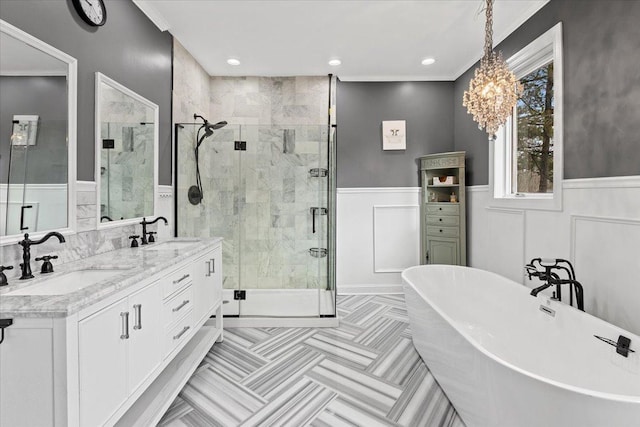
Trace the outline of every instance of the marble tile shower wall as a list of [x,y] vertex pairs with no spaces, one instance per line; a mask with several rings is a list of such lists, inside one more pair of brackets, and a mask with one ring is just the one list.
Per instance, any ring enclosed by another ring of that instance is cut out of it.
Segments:
[[174,42],[173,53],[174,57],[173,64],[174,68],[173,73],[173,121],[176,123],[192,123],[194,112],[209,118],[210,77],[207,73],[182,45],[174,37]]
[[101,153],[101,215],[107,215],[115,219],[122,217],[142,217],[153,211],[154,195],[149,189],[153,187],[153,162],[148,160],[153,158],[153,126],[116,122],[102,123],[102,138],[109,138],[114,139],[114,149],[103,149]]
[[[310,168],[327,168],[327,129],[328,79],[324,77],[297,77],[277,78],[255,77],[213,77],[211,81],[211,121],[226,120],[231,124],[217,133],[201,147],[200,157],[204,199],[202,205],[194,206],[187,201],[187,188],[195,183],[194,128],[181,129],[179,152],[178,218],[180,235],[224,237],[223,253],[225,288],[325,288],[327,280],[326,258],[315,258],[309,255],[309,247],[326,247],[326,216],[316,217],[316,233],[313,232],[310,207],[327,207],[327,178],[312,178],[309,173]],[[233,140],[247,141],[247,151],[233,151]]]
[[[34,272],[39,272],[39,265],[34,261],[36,257],[51,254],[58,255],[58,259],[54,261],[54,266],[65,263],[104,253],[113,250],[129,246],[128,236],[140,230],[132,225],[96,230],[96,198],[95,185],[92,190],[81,188],[77,191],[77,220],[76,225],[77,233],[66,237],[66,242],[62,245],[55,239],[51,239],[44,243],[31,248],[31,267]],[[9,280],[15,280],[20,274],[19,265],[22,261],[22,248],[17,244],[11,244],[0,247],[0,257],[3,265],[10,265],[15,266],[13,270],[6,271]],[[153,225],[154,230],[157,225]]]

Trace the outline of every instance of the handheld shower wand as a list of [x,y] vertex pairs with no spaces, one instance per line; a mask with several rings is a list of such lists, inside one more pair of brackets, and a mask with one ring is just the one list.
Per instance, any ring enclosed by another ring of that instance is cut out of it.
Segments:
[[[204,140],[212,135],[214,130],[218,130],[227,125],[227,121],[221,121],[214,124],[210,123],[202,116],[194,113],[194,120],[202,119],[203,123],[196,133],[196,144],[194,152],[196,163],[196,185],[190,187],[188,191],[188,198],[191,204],[196,205],[202,202],[203,196],[203,192],[199,167],[199,148]],[[200,135],[204,129],[204,134]]]

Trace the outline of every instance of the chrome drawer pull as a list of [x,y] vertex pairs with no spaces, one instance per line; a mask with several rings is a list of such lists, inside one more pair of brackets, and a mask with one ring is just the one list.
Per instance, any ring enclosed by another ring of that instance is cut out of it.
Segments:
[[185,326],[182,330],[181,332],[174,336],[173,335],[173,340],[176,340],[182,337],[190,328],[190,326]]
[[129,312],[122,312],[120,313],[122,324],[122,333],[120,337],[122,339],[129,339]]
[[187,300],[184,300],[180,305],[172,309],[172,312],[177,312],[179,311],[191,301]]
[[133,328],[135,330],[140,330],[142,329],[141,318],[141,309],[142,305],[140,304],[136,304],[132,307],[134,308],[134,312],[135,324]]
[[189,278],[189,274],[185,274],[184,276],[177,280],[174,280],[173,283],[174,285],[177,284],[186,279]]

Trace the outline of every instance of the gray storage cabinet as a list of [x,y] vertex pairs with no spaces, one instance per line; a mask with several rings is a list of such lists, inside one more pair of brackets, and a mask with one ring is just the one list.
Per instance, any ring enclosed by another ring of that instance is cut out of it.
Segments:
[[465,186],[465,151],[427,155],[419,158],[421,177],[421,264],[439,264],[466,265],[466,209]]

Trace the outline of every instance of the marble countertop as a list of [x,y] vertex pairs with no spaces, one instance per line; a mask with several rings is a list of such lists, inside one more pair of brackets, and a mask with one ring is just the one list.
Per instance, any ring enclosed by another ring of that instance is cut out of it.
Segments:
[[[54,266],[56,272],[42,276],[32,259],[32,268],[36,278],[23,281],[13,278],[8,286],[0,288],[0,317],[5,318],[19,317],[58,318],[73,314],[128,287],[135,285],[161,271],[168,270],[173,266],[202,251],[217,246],[223,238],[196,239],[192,238],[174,238],[135,248],[125,248],[107,252],[80,260]],[[43,282],[50,278],[57,277],[69,272],[90,269],[122,269],[122,273],[67,294],[59,295],[6,295],[7,293]],[[178,249],[163,249],[160,244],[173,241],[193,241],[193,245],[187,245]]]

